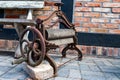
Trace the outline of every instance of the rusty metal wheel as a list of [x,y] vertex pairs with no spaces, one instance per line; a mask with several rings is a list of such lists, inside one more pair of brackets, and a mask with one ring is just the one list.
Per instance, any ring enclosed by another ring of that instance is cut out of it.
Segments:
[[77,56],[79,61],[82,60],[82,52],[74,45],[68,44],[62,51],[62,57],[66,57],[66,54],[69,54],[71,56]]
[[33,67],[39,65],[44,59],[46,50],[45,46],[45,42],[43,37],[40,31],[38,30],[34,27],[30,27],[26,29],[25,29],[21,35],[20,40],[20,48],[22,56],[22,57],[27,58],[27,61],[28,65],[33,66]]

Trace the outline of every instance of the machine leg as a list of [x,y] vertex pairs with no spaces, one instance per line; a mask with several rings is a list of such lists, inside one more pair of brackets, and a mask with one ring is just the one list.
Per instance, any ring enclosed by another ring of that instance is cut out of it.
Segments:
[[54,71],[54,76],[57,76],[57,66],[53,59],[47,54],[45,56],[45,60],[49,62],[49,64],[53,67]]

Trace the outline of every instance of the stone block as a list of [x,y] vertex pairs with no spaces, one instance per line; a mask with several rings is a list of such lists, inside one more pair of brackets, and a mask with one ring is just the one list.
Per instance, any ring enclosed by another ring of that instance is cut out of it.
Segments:
[[29,76],[35,80],[44,80],[54,76],[54,72],[52,67],[48,64],[43,64],[43,63],[35,67],[32,67],[28,65],[25,63],[23,63],[24,67],[23,66],[24,71],[26,71],[29,75]]

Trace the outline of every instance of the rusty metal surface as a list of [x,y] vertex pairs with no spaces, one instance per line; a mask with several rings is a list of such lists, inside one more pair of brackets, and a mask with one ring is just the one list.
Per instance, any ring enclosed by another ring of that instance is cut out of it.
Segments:
[[75,31],[72,29],[47,29],[46,31],[47,33],[46,38],[49,39],[55,39],[64,38],[71,37],[75,35]]
[[29,8],[34,9],[38,8],[39,9],[44,7],[44,0],[38,0],[40,1],[36,0],[37,1],[33,0],[35,1],[26,1],[24,0],[20,1],[16,1],[10,0],[12,1],[0,1],[0,8],[2,8],[7,9],[5,8],[10,9],[16,8],[19,9],[31,9]]

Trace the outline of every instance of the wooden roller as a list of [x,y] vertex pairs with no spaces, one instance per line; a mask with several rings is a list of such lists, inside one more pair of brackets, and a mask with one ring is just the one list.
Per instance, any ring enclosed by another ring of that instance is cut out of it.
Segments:
[[61,39],[68,38],[75,36],[75,31],[72,29],[47,29],[46,32],[46,39],[49,40],[50,40],[60,39],[63,38]]
[[72,37],[71,38],[59,39],[53,40],[49,40],[49,42],[56,45],[60,45],[67,44],[74,43],[74,41]]

